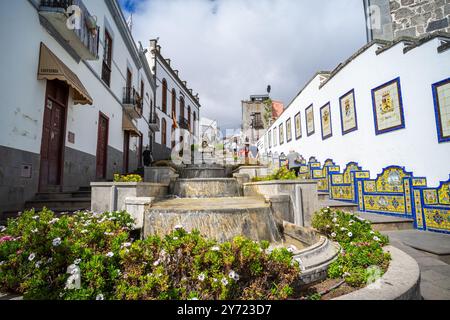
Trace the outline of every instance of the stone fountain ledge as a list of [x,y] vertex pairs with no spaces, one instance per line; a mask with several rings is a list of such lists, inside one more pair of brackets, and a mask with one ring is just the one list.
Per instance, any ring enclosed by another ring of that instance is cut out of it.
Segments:
[[422,300],[420,289],[420,270],[417,262],[410,256],[404,252],[392,246],[386,246],[384,249],[385,252],[390,252],[392,259],[387,271],[380,280],[380,286],[376,289],[372,289],[367,287],[343,296],[338,297],[332,300]]

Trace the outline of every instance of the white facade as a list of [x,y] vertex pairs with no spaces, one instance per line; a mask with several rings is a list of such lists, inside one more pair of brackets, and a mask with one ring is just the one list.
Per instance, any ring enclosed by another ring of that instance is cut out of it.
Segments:
[[[307,158],[314,156],[323,163],[329,157],[343,168],[348,162],[355,161],[364,169],[370,171],[373,178],[386,167],[392,165],[404,166],[407,171],[412,171],[414,175],[427,177],[429,186],[437,186],[439,182],[447,180],[450,172],[450,143],[438,143],[437,129],[432,90],[432,85],[450,77],[450,50],[438,53],[437,48],[442,44],[437,36],[403,53],[408,43],[400,42],[378,54],[376,52],[382,45],[375,43],[370,44],[339,70],[333,73],[321,88],[321,80],[328,78],[318,73],[306,86],[291,103],[282,115],[269,129],[261,140],[267,153],[288,153],[292,148]],[[400,81],[405,123],[405,128],[377,135],[375,129],[371,90],[398,77]],[[354,88],[358,130],[342,135],[339,98]],[[331,108],[332,137],[322,140],[320,114],[320,108],[330,102]],[[290,118],[292,122],[292,141],[280,144],[278,134],[278,128],[282,122],[286,133],[286,121]],[[312,104],[314,109],[315,134],[307,137],[305,115],[305,109]],[[302,137],[297,140],[295,136],[295,116],[299,111],[301,116]],[[268,132],[272,133],[272,142],[270,148],[268,142]],[[273,145],[273,132],[277,133],[276,146]]]
[[[178,74],[178,70],[174,69],[169,59],[165,59],[161,53],[161,47],[157,44],[157,40],[151,40],[146,56],[152,72],[155,78],[156,85],[155,104],[155,111],[159,118],[160,124],[160,130],[154,134],[154,159],[167,159],[170,155],[172,144],[172,127],[174,123],[172,116],[172,91],[175,90],[175,108],[177,127],[180,128],[180,117],[190,121],[190,128],[191,133],[194,137],[194,141],[198,140],[199,130],[200,106],[198,94],[194,94],[192,90],[187,87],[187,83],[181,80]],[[163,111],[163,81],[166,81],[167,85],[166,112]],[[166,122],[166,140],[164,145],[162,140],[163,128],[163,118]],[[181,115],[181,101],[184,100],[184,115]],[[175,137],[176,144],[179,142],[179,138]]]
[[[17,161],[28,165],[27,158],[35,156],[39,159],[43,126],[43,114],[45,106],[47,80],[37,80],[40,44],[42,43],[77,76],[92,98],[93,105],[75,105],[72,98],[73,88],[69,92],[69,99],[66,112],[66,123],[64,133],[64,176],[62,189],[73,189],[95,180],[95,162],[100,112],[109,119],[109,128],[107,138],[107,179],[112,179],[113,173],[122,173],[123,169],[122,156],[124,152],[124,131],[122,125],[124,108],[122,103],[123,89],[126,85],[127,68],[132,72],[132,85],[140,93],[142,80],[144,87],[143,108],[142,117],[133,121],[138,131],[142,132],[143,148],[149,145],[149,121],[155,86],[149,68],[143,54],[136,45],[127,27],[117,1],[84,0],[83,3],[92,16],[96,16],[99,29],[98,60],[80,60],[70,52],[70,46],[57,40],[60,35],[56,33],[52,35],[47,26],[40,21],[40,1],[36,0],[0,1],[0,39],[3,44],[0,79],[2,98],[0,125],[0,146],[28,154]],[[39,175],[39,165],[34,164],[32,176],[22,180],[17,169],[15,181],[26,202],[38,189],[37,182]],[[112,58],[111,79],[109,87],[102,79],[102,67],[105,43],[105,29],[112,37]],[[137,168],[139,139],[132,137],[129,144],[130,158],[129,172]],[[0,199],[8,192],[5,179],[0,185]],[[5,171],[9,168],[21,169],[2,161],[0,165]],[[69,139],[69,132],[74,139]]]
[[204,117],[200,117],[200,139],[204,139],[205,138],[209,141],[215,141],[220,138],[220,135],[218,125],[216,120],[212,120]]

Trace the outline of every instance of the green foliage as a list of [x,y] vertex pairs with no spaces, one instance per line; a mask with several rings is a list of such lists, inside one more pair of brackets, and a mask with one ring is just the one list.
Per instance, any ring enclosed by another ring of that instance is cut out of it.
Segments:
[[114,174],[114,182],[142,182],[143,180],[141,176],[136,174],[122,175],[118,174]]
[[265,177],[256,177],[251,180],[254,182],[264,181],[283,180],[296,180],[297,178],[295,171],[287,169],[287,167],[283,166],[270,175]]
[[[21,294],[27,299],[65,299],[69,300],[100,299],[182,299],[286,299],[293,295],[293,287],[299,276],[299,267],[287,249],[268,250],[268,242],[258,243],[242,237],[237,237],[231,241],[220,244],[202,237],[198,231],[188,232],[179,227],[165,237],[153,236],[143,240],[132,241],[129,232],[133,226],[132,218],[125,212],[102,213],[80,212],[73,215],[63,215],[57,218],[51,211],[45,209],[41,212],[26,211],[18,219],[10,219],[6,227],[0,227],[0,291]],[[78,267],[81,282],[79,287],[74,287],[76,272],[71,272]]]
[[338,210],[332,210],[329,208],[324,208],[313,216],[312,226],[328,237],[338,242],[342,248],[342,250],[337,260],[330,265],[328,272],[329,278],[338,278],[343,277],[348,284],[355,287],[359,287],[366,284],[370,275],[370,266],[378,266],[382,272],[387,269],[390,259],[390,255],[384,252],[382,247],[388,244],[388,238],[376,231],[373,231],[370,222],[350,213]]

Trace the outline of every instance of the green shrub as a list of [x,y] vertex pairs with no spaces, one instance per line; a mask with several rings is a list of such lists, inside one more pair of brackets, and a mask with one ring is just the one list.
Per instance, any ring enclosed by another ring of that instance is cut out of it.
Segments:
[[313,215],[312,225],[320,232],[339,243],[342,249],[337,260],[330,265],[328,272],[329,278],[338,278],[343,277],[350,286],[359,287],[366,284],[370,275],[370,266],[378,266],[383,273],[387,269],[390,259],[390,254],[383,251],[382,247],[388,244],[388,238],[376,231],[373,231],[370,222],[350,213],[338,210],[332,210],[329,208],[325,208]]
[[295,180],[298,178],[297,177],[294,170],[289,171],[288,167],[283,166],[275,171],[274,173],[268,176],[264,177],[257,177],[253,178],[253,182],[265,181],[280,180]]
[[142,182],[143,180],[141,176],[136,174],[122,175],[118,174],[114,174],[114,182]]
[[[196,231],[188,232],[179,227],[166,237],[153,236],[143,240],[132,241],[129,232],[134,224],[129,214],[123,212],[103,213],[81,212],[56,218],[53,212],[45,209],[41,212],[27,211],[18,218],[9,220],[6,227],[0,227],[0,291],[21,294],[27,299],[191,299],[288,299],[293,293],[293,288],[299,277],[299,264],[292,259],[292,254],[285,249],[268,250],[268,242],[257,243],[239,236],[232,241],[219,244],[203,237]],[[75,288],[78,272],[80,276],[80,286]]]

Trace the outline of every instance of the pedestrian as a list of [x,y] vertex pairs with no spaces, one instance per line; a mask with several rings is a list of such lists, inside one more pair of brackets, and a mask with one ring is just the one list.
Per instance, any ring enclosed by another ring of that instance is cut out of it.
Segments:
[[290,150],[290,151],[287,157],[288,163],[288,169],[294,171],[297,177],[299,174],[300,168],[302,163],[300,154],[294,150]]

